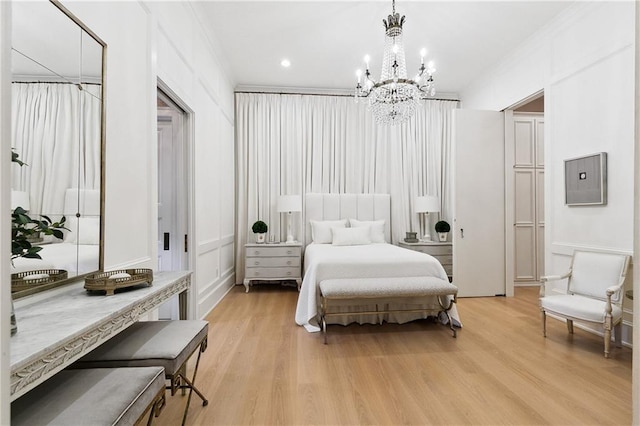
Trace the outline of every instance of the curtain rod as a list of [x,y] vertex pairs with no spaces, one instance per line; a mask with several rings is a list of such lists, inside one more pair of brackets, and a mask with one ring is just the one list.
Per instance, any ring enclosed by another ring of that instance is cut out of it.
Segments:
[[83,82],[79,83],[67,82],[45,81],[25,81],[17,80],[10,83],[15,84],[28,84],[37,83],[58,84],[65,84],[76,85],[80,84],[89,85],[102,85],[99,83],[95,83]]
[[[234,91],[234,93],[239,94],[263,94],[286,95],[298,95],[303,96],[301,95],[312,96],[325,96],[348,97],[354,97],[354,95],[348,94],[333,94],[311,93],[303,93],[281,92],[276,92],[254,91]],[[459,102],[461,101],[458,99],[436,98],[429,98],[424,100],[450,101]]]

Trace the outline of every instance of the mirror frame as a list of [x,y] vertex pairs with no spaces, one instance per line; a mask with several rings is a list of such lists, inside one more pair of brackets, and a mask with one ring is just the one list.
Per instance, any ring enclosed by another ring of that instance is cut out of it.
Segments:
[[105,171],[106,149],[106,103],[105,98],[106,90],[106,68],[107,44],[100,38],[79,19],[57,0],[49,0],[49,2],[63,13],[68,18],[72,21],[102,47],[101,82],[101,86],[100,149],[100,230],[99,241],[98,270],[84,274],[80,274],[70,278],[36,286],[26,290],[12,292],[12,298],[16,299],[80,281],[88,275],[104,270],[105,203]]

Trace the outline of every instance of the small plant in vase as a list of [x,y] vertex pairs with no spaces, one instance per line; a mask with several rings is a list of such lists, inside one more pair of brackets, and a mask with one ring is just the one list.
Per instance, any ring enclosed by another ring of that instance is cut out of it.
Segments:
[[259,243],[264,243],[266,238],[266,234],[268,230],[268,227],[266,223],[260,220],[257,220],[252,226],[252,230],[255,235],[256,235],[256,242]]
[[438,221],[435,225],[435,229],[438,234],[440,243],[441,242],[446,242],[448,237],[448,233],[450,232],[450,226],[448,222],[444,221]]

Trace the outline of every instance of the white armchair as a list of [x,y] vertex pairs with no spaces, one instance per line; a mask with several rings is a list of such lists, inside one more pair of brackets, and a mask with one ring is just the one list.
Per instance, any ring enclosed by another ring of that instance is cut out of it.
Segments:
[[[542,318],[543,333],[546,338],[546,313],[548,313],[565,318],[569,333],[573,333],[573,320],[602,324],[604,329],[604,357],[609,358],[611,338],[611,328],[615,327],[616,346],[621,347],[622,290],[630,259],[628,255],[575,250],[569,271],[565,274],[560,276],[549,276],[541,277],[540,298],[540,306]],[[545,295],[546,281],[567,279],[567,294]]]

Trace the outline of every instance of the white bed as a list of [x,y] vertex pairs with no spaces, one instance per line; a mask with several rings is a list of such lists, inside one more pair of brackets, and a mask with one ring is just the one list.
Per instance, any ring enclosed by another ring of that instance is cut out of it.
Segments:
[[[304,275],[296,311],[295,322],[311,332],[319,331],[318,320],[318,284],[324,280],[338,278],[389,278],[426,276],[447,279],[443,266],[434,258],[426,254],[406,249],[387,243],[375,243],[363,245],[341,245],[312,243],[310,220],[324,221],[348,218],[368,221],[385,220],[384,237],[386,241],[391,241],[390,230],[390,196],[385,194],[308,194],[305,197],[305,243],[308,243],[304,255]],[[424,313],[383,314],[334,317],[331,323],[345,325],[353,322],[364,323],[378,323],[382,321],[402,323],[426,317],[430,311],[437,313],[441,309],[436,297],[426,302]],[[454,324],[460,326],[459,317],[455,305],[450,312]],[[348,311],[376,310],[361,305],[357,307],[343,307]]]
[[[64,239],[60,240],[52,236],[45,236],[45,243],[40,244],[42,249],[38,253],[42,259],[14,258],[11,270],[11,274],[34,270],[49,269],[58,269],[67,270],[69,278],[95,271],[99,269],[100,237],[100,190],[70,188],[65,191],[64,209],[63,213],[67,219],[65,226],[69,230],[64,232]],[[53,218],[58,219],[60,215],[50,214]],[[76,217],[77,212],[81,213],[81,217]]]
[[61,242],[42,245],[42,250],[38,253],[42,259],[15,258],[10,273],[15,273],[24,272],[32,270],[51,269],[62,269],[68,271],[68,277],[71,277],[95,271],[99,269],[99,245],[92,245]]

